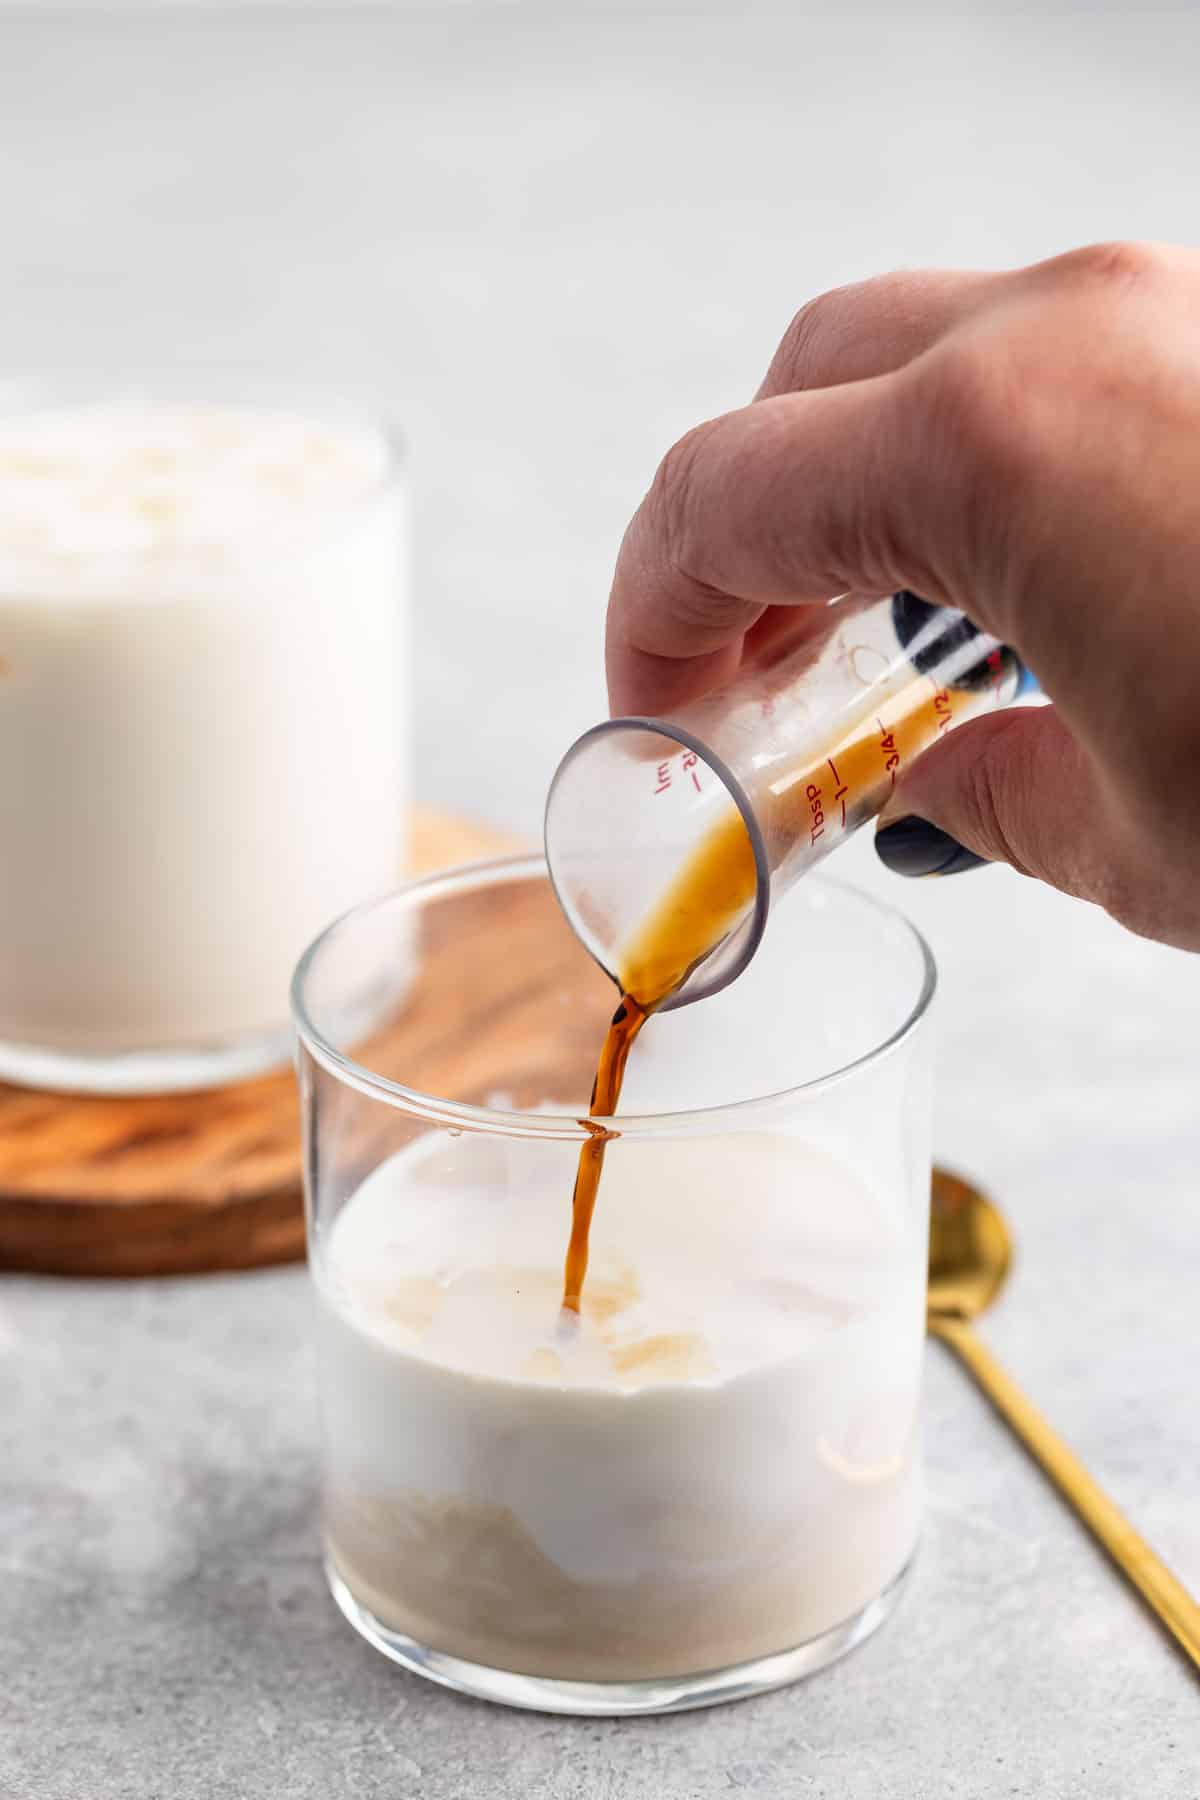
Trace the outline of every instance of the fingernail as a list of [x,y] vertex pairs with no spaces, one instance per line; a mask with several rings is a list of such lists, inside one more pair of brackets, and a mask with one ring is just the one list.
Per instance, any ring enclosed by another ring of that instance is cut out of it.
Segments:
[[986,860],[968,849],[947,833],[925,820],[910,814],[877,831],[875,842],[877,853],[886,867],[894,872],[907,877],[943,876],[957,873],[981,866]]

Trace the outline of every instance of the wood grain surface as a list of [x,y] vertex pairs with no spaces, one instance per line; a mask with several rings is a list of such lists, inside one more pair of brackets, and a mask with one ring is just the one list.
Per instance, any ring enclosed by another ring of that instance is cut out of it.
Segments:
[[[297,1259],[304,1253],[298,1097],[291,1068],[235,1085],[200,1093],[137,1097],[70,1096],[0,1084],[0,1268],[63,1274],[126,1276],[242,1268]],[[412,869],[423,872],[513,847],[512,841],[489,829],[441,815],[416,814],[410,837]]]

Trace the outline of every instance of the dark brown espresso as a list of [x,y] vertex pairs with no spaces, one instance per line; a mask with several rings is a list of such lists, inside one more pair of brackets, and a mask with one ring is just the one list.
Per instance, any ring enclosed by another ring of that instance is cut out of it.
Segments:
[[[563,1307],[578,1314],[588,1255],[588,1235],[610,1131],[590,1121],[614,1116],[628,1053],[646,1018],[682,985],[691,972],[744,916],[754,899],[758,877],[752,845],[740,813],[733,811],[706,834],[623,950],[618,976],[623,998],[605,1037],[590,1107],[589,1141],[582,1145],[573,1197],[571,1238],[566,1261]],[[992,705],[988,689],[943,688],[914,668],[907,683],[887,697],[886,719],[873,712],[857,720],[821,755],[806,755],[784,772],[777,771],[759,804],[766,836],[774,844],[806,846],[820,856],[882,806],[899,771],[956,722]]]
[[698,962],[722,939],[753,899],[757,877],[753,851],[740,814],[735,814],[708,833],[625,949],[619,971],[622,997],[605,1035],[585,1125],[590,1135],[580,1152],[572,1203],[572,1225],[564,1272],[563,1309],[578,1315],[588,1259],[589,1234],[608,1141],[615,1133],[592,1121],[613,1116],[618,1104],[629,1051],[650,1014],[681,986]]
[[572,1225],[564,1272],[563,1309],[578,1314],[587,1269],[590,1227],[610,1132],[591,1121],[612,1116],[618,1104],[628,1053],[649,1012],[628,994],[621,1001],[606,1032],[591,1097],[587,1126],[591,1136],[581,1148],[572,1200]]

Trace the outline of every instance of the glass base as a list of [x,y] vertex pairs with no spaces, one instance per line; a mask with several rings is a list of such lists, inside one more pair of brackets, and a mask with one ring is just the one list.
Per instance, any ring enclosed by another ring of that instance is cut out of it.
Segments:
[[35,1088],[69,1093],[126,1096],[203,1090],[231,1084],[288,1064],[292,1059],[294,1039],[290,1026],[273,1031],[196,1044],[109,1052],[81,1052],[0,1040],[0,1081]]
[[850,1619],[790,1650],[721,1669],[668,1678],[621,1682],[579,1682],[515,1673],[477,1664],[425,1646],[386,1626],[358,1602],[328,1557],[324,1566],[332,1595],[344,1617],[367,1642],[405,1669],[465,1695],[528,1710],[582,1716],[623,1716],[671,1713],[752,1697],[813,1674],[845,1655],[870,1636],[895,1608],[912,1566],[912,1557],[880,1594]]

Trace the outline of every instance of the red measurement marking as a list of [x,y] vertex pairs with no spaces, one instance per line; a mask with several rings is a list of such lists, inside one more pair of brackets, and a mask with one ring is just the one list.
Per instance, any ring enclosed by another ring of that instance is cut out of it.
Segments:
[[671,784],[669,761],[664,761],[657,766],[656,772],[658,784],[654,790],[655,794],[659,794],[667,790]]
[[682,767],[691,772],[691,780],[696,790],[701,792],[701,784],[698,776],[695,771],[695,766],[699,760],[695,753],[689,752],[682,757]]
[[997,646],[989,652],[986,659],[988,668],[992,672],[993,683],[999,683],[1003,674],[1003,659]]
[[[844,827],[847,822],[845,796],[848,792],[848,786],[842,784],[837,786],[834,796],[835,801],[840,802],[841,808],[841,821]],[[827,757],[827,761],[836,784],[840,780],[836,766],[831,757]]]
[[809,783],[805,790],[812,816],[812,824],[810,828],[810,848],[824,835],[825,816],[823,808],[822,791],[817,783]]
[[891,775],[892,786],[895,782],[895,773],[900,763],[900,756],[896,750],[894,733],[886,728],[881,720],[877,717],[876,722],[880,731],[880,747],[885,756],[884,767]]

